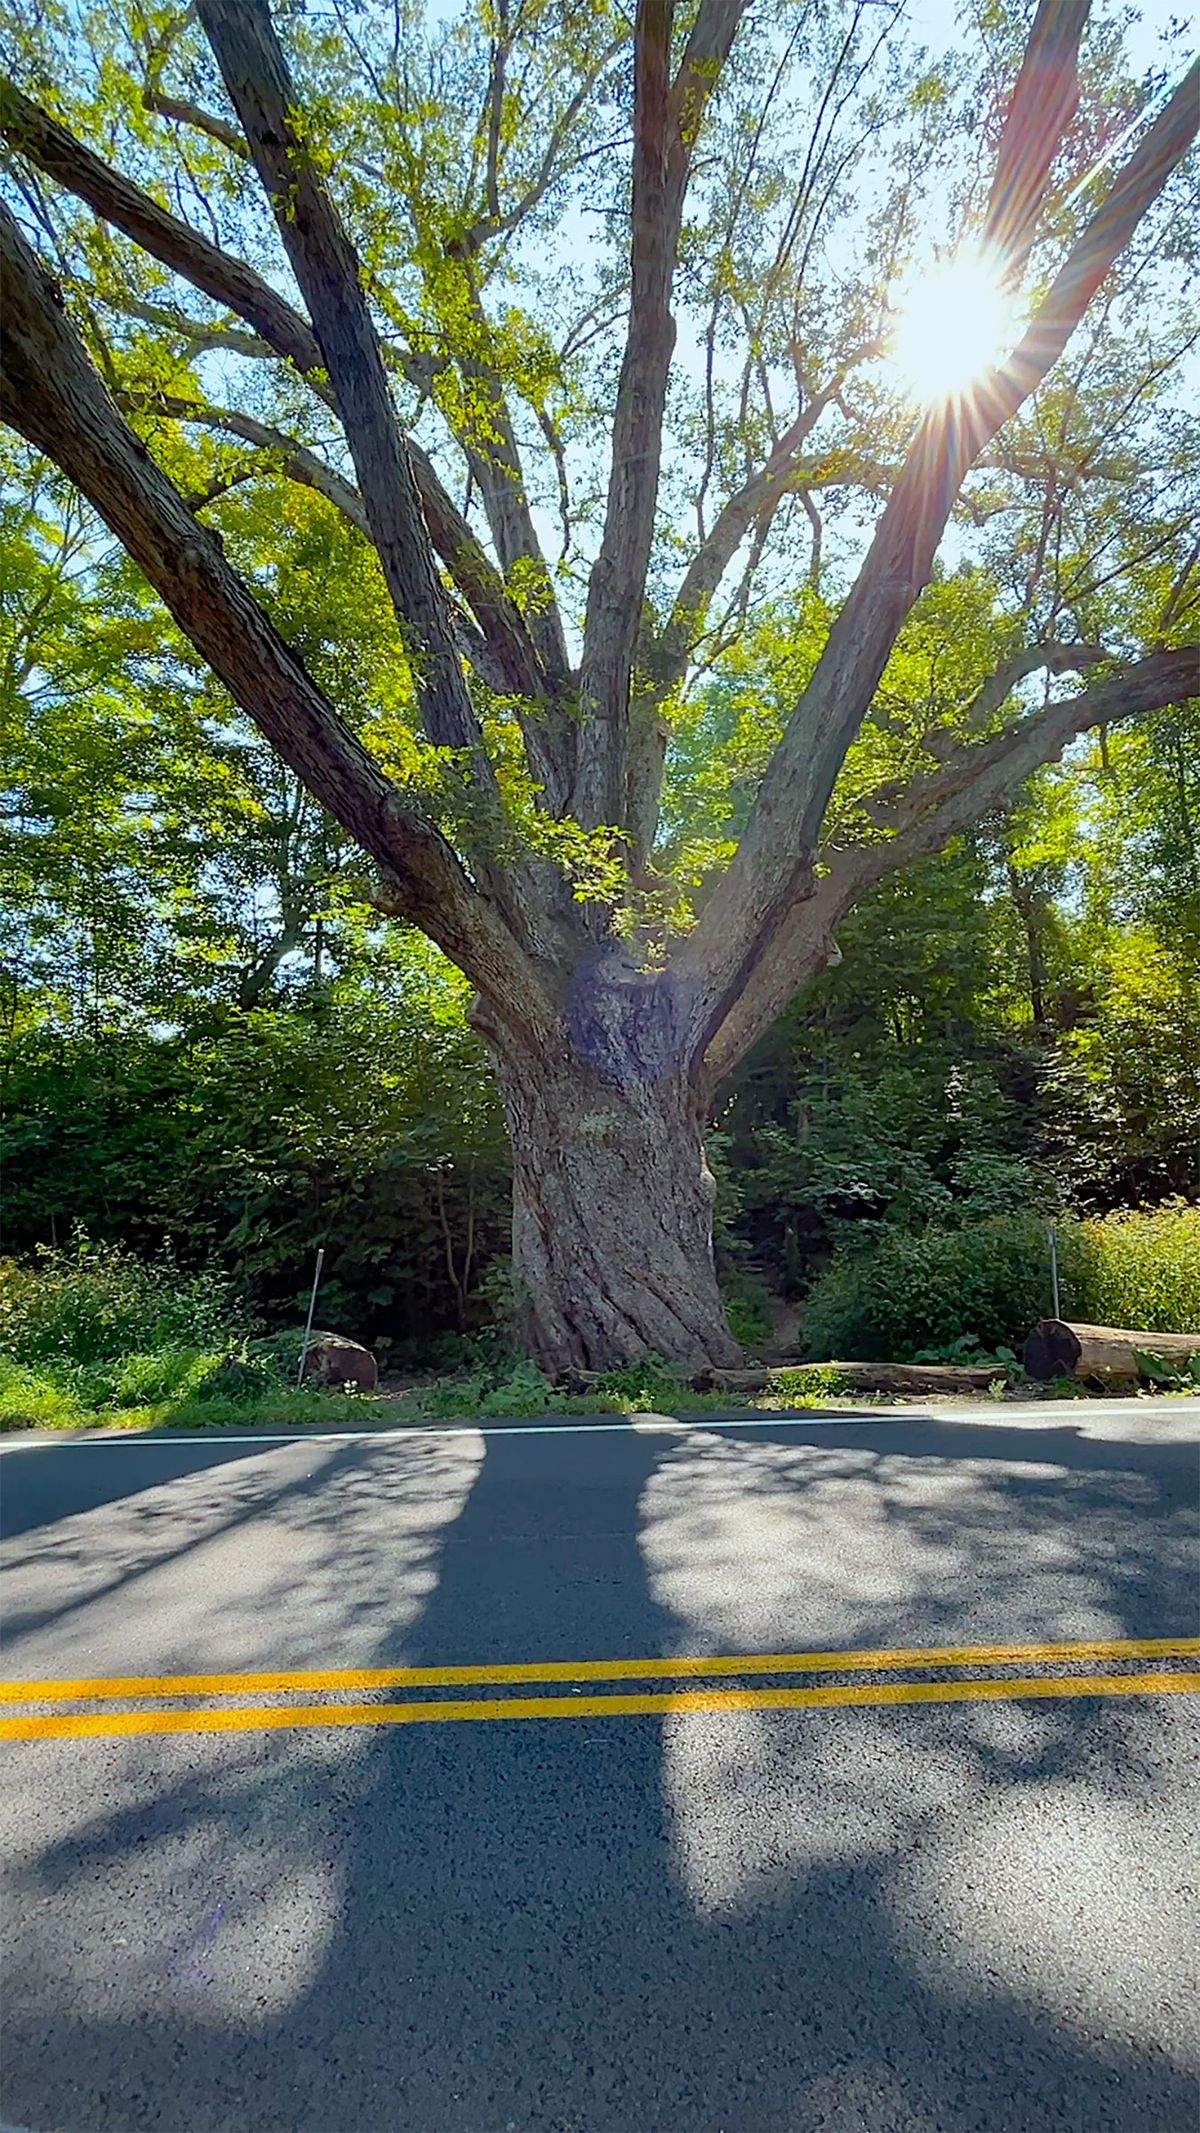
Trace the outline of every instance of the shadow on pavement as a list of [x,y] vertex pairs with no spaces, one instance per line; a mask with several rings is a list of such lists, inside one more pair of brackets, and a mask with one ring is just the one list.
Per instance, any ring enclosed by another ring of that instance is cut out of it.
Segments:
[[[1022,2133],[1055,2125],[1081,2133],[1193,2133],[1196,2089],[1175,2048],[1188,2029],[1153,1823],[1172,1810],[1177,1709],[1131,1704],[816,1712],[459,1725],[120,1744],[94,1784],[95,1807],[66,1841],[48,1832],[9,1900],[27,1921],[9,1997],[7,2113],[26,2125],[206,2133]],[[682,1440],[632,1433],[619,1455],[580,1463],[579,1440],[490,1438],[457,1520],[440,1532],[436,1582],[415,1625],[378,1643],[375,1664],[734,1649],[755,1615],[750,1560],[767,1502],[780,1575],[758,1574],[764,1635],[779,1593],[812,1574],[815,1616],[839,1645],[892,1643],[902,1599],[884,1573],[890,1532],[923,1576],[945,1555],[944,1608],[968,1558],[980,1566],[986,1608],[1062,1571],[1061,1637],[1085,1595],[1122,1634],[1145,1634],[1138,1601],[1159,1576],[1158,1498],[1135,1446],[1078,1446],[1071,1431],[1015,1432],[1005,1454],[938,1423],[934,1445],[888,1452],[872,1425],[822,1432],[806,1452],[793,1435],[705,1438],[702,1421]],[[1017,1480],[956,1462],[1001,1459],[1072,1470],[1069,1492],[1036,1473]],[[950,1460],[943,1503],[923,1499],[906,1461]],[[835,1587],[856,1515],[869,1538],[855,1576]],[[1117,1870],[1140,1905],[1131,1927],[1110,1894]]]
[[[194,1468],[195,1445],[181,1440],[163,1450],[131,1435],[110,1451],[105,1440],[83,1446],[44,1444],[5,1450],[0,1459],[0,1539],[10,1540],[62,1520],[65,1505],[71,1515],[92,1510],[161,1485],[164,1480]],[[254,1456],[260,1448],[248,1440],[212,1438],[204,1444],[205,1464],[219,1466]]]

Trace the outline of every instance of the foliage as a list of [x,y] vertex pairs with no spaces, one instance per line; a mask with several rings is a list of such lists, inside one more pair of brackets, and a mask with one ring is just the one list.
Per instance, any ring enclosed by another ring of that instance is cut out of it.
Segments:
[[69,1373],[59,1371],[60,1378],[68,1375],[81,1401],[93,1410],[147,1408],[204,1396],[217,1381],[225,1359],[222,1351],[166,1344],[161,1348],[118,1356],[80,1367]]
[[746,1266],[739,1266],[722,1280],[722,1292],[729,1324],[735,1338],[743,1348],[754,1351],[770,1339],[773,1329],[770,1308],[770,1291],[762,1277]]
[[[54,1361],[29,1369],[0,1352],[0,1432],[31,1428],[182,1429],[352,1423],[356,1428],[567,1413],[701,1412],[749,1404],[733,1394],[694,1392],[655,1357],[602,1377],[583,1395],[565,1393],[527,1362],[437,1378],[399,1397],[327,1392],[286,1382],[270,1359],[256,1357],[253,1343],[248,1353],[167,1350],[80,1369]],[[815,1399],[819,1389],[814,1382],[804,1395]]]
[[[1006,1349],[1014,1360],[1026,1335],[1052,1308],[1048,1243],[1043,1224],[1028,1218],[1003,1216],[957,1230],[914,1233],[884,1229],[869,1245],[839,1251],[809,1297],[802,1324],[806,1351],[812,1355],[862,1359],[989,1361]],[[1200,1207],[1169,1207],[1059,1226],[1058,1243],[1062,1311],[1073,1319],[1167,1331],[1200,1327]]]
[[47,1428],[80,1429],[95,1423],[95,1410],[85,1403],[72,1383],[44,1368],[34,1369],[21,1365],[8,1356],[0,1353],[0,1431]]
[[919,1351],[911,1360],[917,1364],[977,1366],[981,1367],[994,1366],[1002,1375],[1017,1376],[1022,1375],[1022,1366],[1018,1355],[1009,1346],[1001,1346],[994,1350],[987,1350],[975,1335],[967,1333],[942,1346]]
[[[214,1390],[211,1378],[194,1389],[183,1388],[167,1398],[137,1405],[93,1405],[71,1371],[50,1365],[28,1370],[0,1354],[0,1431],[48,1428],[137,1431],[151,1429],[205,1430],[252,1427],[258,1423],[278,1427],[314,1425],[362,1427],[363,1407],[355,1395],[294,1388],[231,1395]],[[381,1422],[417,1419],[408,1409],[381,1409],[371,1418]],[[222,1359],[208,1358],[215,1371]]]
[[379,1348],[479,1323],[478,1278],[507,1236],[508,1159],[493,1089],[476,1041],[465,1024],[463,989],[414,937],[400,969],[379,968],[370,997],[348,985],[314,1013],[259,1009],[164,1036],[134,1027],[90,1036],[48,1028],[28,1030],[8,1046],[5,1151],[7,1231],[12,1250],[68,1233],[74,1222],[152,1254],[166,1235],[180,1264],[222,1266],[257,1314],[276,1324],[303,1316],[316,1245],[326,1246],[321,1308],[323,1319]]
[[1048,1246],[1043,1227],[1034,1220],[1006,1216],[954,1231],[884,1231],[871,1246],[839,1253],[815,1285],[805,1308],[802,1333],[806,1352],[816,1358],[835,1356],[856,1360],[913,1360],[918,1353],[947,1347],[968,1332],[986,1349],[1018,1348],[1034,1323],[1050,1311]]
[[230,1282],[211,1270],[184,1274],[166,1249],[152,1259],[141,1259],[117,1244],[93,1243],[80,1232],[70,1248],[40,1248],[30,1266],[7,1260],[0,1267],[0,1351],[26,1363],[54,1361],[86,1368],[92,1365],[138,1363],[165,1352],[181,1360],[221,1343],[238,1319]]
[[1074,1253],[1075,1264],[1067,1294],[1072,1314],[1088,1322],[1160,1332],[1200,1332],[1200,1206],[1171,1203],[1157,1209],[1120,1211],[1079,1225]]
[[[251,1324],[293,1325],[324,1245],[323,1315],[394,1359],[454,1362],[476,1402],[550,1397],[513,1363],[504,1124],[462,981],[417,934],[383,921],[363,854],[226,695],[89,508],[37,450],[8,443],[0,527],[6,588],[0,699],[12,736],[0,837],[6,1188],[10,1249],[51,1248],[34,1288],[14,1272],[4,1302],[15,1354],[93,1373],[86,1396],[114,1406],[265,1395],[280,1375]],[[449,837],[497,925],[574,979],[600,908],[653,969],[699,923],[821,657],[916,418],[884,355],[896,276],[980,223],[982,172],[1021,53],[1022,11],[1002,4],[961,52],[924,53],[894,10],[816,11],[784,42],[771,8],[749,15],[724,70],[714,64],[671,300],[681,323],[648,569],[624,612],[640,618],[638,659],[589,730],[598,747],[633,712],[668,749],[658,838],[632,867],[633,829],[542,805],[516,712],[485,660],[463,685],[496,767],[499,828],[483,805],[478,767],[421,732],[422,667],[345,477],[351,461],[331,408],[355,400],[245,331],[248,321],[102,222],[65,183],[44,187],[18,144],[2,190],[60,275],[58,294],[145,443],[395,790]],[[924,1341],[992,1340],[1008,1306],[971,1264],[972,1237],[1015,1237],[1036,1210],[1091,1212],[1200,1192],[1200,714],[1192,704],[1078,744],[945,851],[881,882],[837,929],[843,961],[814,980],[737,1074],[713,1137],[719,1267],[733,1329],[751,1347],[770,1337],[772,1290],[795,1302],[819,1274],[810,1327],[876,1256],[937,1254],[947,1294]],[[630,23],[608,0],[580,12],[543,3],[520,11],[366,10],[354,31],[293,9],[279,15],[296,83],[294,118],[360,259],[400,424],[433,456],[543,662],[533,723],[582,758],[577,656],[593,591],[605,471],[596,441],[612,403],[627,315]],[[1195,287],[1177,270],[1195,235],[1185,172],[1156,203],[1085,333],[968,482],[948,551],[900,628],[811,844],[818,881],[851,849],[878,858],[898,791],[919,795],[959,744],[1055,697],[1057,669],[1039,670],[980,715],[979,692],[1013,651],[1056,638],[1118,651],[1184,643],[1194,624],[1196,423],[1178,381],[1195,336]],[[197,16],[16,9],[13,74],[93,147],[280,286],[280,248]],[[1062,146],[1029,280],[1046,281],[1174,59],[1101,20],[1084,41],[1080,122]],[[694,520],[704,545],[749,483],[753,506],[695,613],[676,617]],[[1135,1299],[1134,1252],[1079,1236],[1095,1293]],[[116,1252],[67,1279],[56,1251],[77,1226]],[[805,434],[768,502],[760,485],[795,407]],[[1145,1309],[1177,1311],[1179,1290],[1156,1257]],[[457,581],[466,645],[489,627]],[[562,554],[543,560],[540,527],[559,508]]]
[[1138,1352],[1138,1364],[1141,1373],[1156,1389],[1190,1394],[1200,1393],[1200,1354],[1193,1354],[1182,1364],[1170,1362],[1150,1349]]
[[767,1391],[762,1404],[769,1406],[784,1404],[790,1406],[820,1406],[840,1398],[855,1397],[848,1378],[838,1369],[819,1364],[776,1370],[770,1374]]

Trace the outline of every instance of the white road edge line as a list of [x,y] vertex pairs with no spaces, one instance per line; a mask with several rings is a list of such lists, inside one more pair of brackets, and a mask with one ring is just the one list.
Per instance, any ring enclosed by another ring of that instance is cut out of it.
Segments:
[[25,1439],[16,1443],[0,1443],[0,1456],[51,1449],[95,1449],[193,1445],[367,1442],[565,1434],[658,1434],[766,1429],[815,1429],[843,1427],[846,1423],[982,1423],[991,1427],[1030,1422],[1048,1423],[1058,1406],[1081,1422],[1133,1412],[1144,1420],[1185,1419],[1191,1402],[1105,1401],[1043,1403],[1029,1408],[1006,1408],[999,1404],[953,1410],[847,1409],[836,1414],[691,1416],[679,1417],[651,1414],[598,1422],[570,1421],[547,1423],[468,1423],[445,1427],[403,1425],[390,1429],[311,1431],[301,1428],[275,1433],[243,1433],[236,1430],[154,1435],[128,1431],[105,1436]]

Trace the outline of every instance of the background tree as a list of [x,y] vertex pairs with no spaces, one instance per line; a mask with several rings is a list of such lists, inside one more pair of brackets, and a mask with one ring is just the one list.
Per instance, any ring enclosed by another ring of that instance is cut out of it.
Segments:
[[[879,884],[960,834],[1082,731],[1194,696],[1200,669],[1187,629],[1197,560],[1183,513],[1188,444],[1163,392],[1192,328],[1167,286],[1189,226],[1182,162],[1197,127],[1196,70],[1154,108],[1116,73],[1106,32],[1079,58],[1086,8],[1044,0],[1018,68],[1009,23],[991,24],[981,75],[959,79],[907,53],[892,10],[788,22],[720,0],[683,15],[646,0],[631,38],[618,15],[505,10],[430,30],[400,10],[290,25],[287,59],[264,7],[203,0],[192,15],[21,23],[23,82],[0,93],[0,126],[14,153],[5,228],[5,417],[82,491],[166,603],[185,641],[379,874],[378,904],[428,931],[474,985],[513,1147],[515,1265],[534,1351],[549,1365],[616,1362],[648,1347],[689,1362],[732,1352],[714,1276],[702,1125],[715,1091],[800,986],[830,963],[836,928]],[[763,591],[787,580],[803,526],[812,623],[734,830],[686,856],[660,806],[671,725],[690,679],[725,658]],[[912,424],[879,354],[889,290],[931,221],[982,246],[992,296],[1028,288],[1028,318],[1011,354]],[[994,665],[978,670],[978,637],[929,685],[926,718],[888,718],[888,673],[956,506],[989,569]],[[277,605],[255,492],[283,482],[340,516],[348,545],[318,645]],[[415,430],[424,424],[467,474],[461,508]],[[535,448],[562,520],[562,559],[550,566]],[[887,498],[845,597],[856,515]],[[569,241],[590,209],[610,234],[592,247]],[[611,456],[596,465],[597,411],[611,406]],[[676,306],[694,341],[673,371]]]

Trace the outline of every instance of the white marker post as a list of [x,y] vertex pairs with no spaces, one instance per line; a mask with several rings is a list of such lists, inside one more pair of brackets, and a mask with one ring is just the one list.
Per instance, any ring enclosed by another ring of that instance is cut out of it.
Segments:
[[1057,1254],[1056,1225],[1047,1219],[1046,1227],[1050,1256],[1053,1316],[1057,1320],[1061,1318],[1060,1299]]
[[297,1380],[297,1389],[301,1385],[310,1341],[318,1289],[323,1263],[324,1247],[318,1248],[305,1332],[301,1352]]

